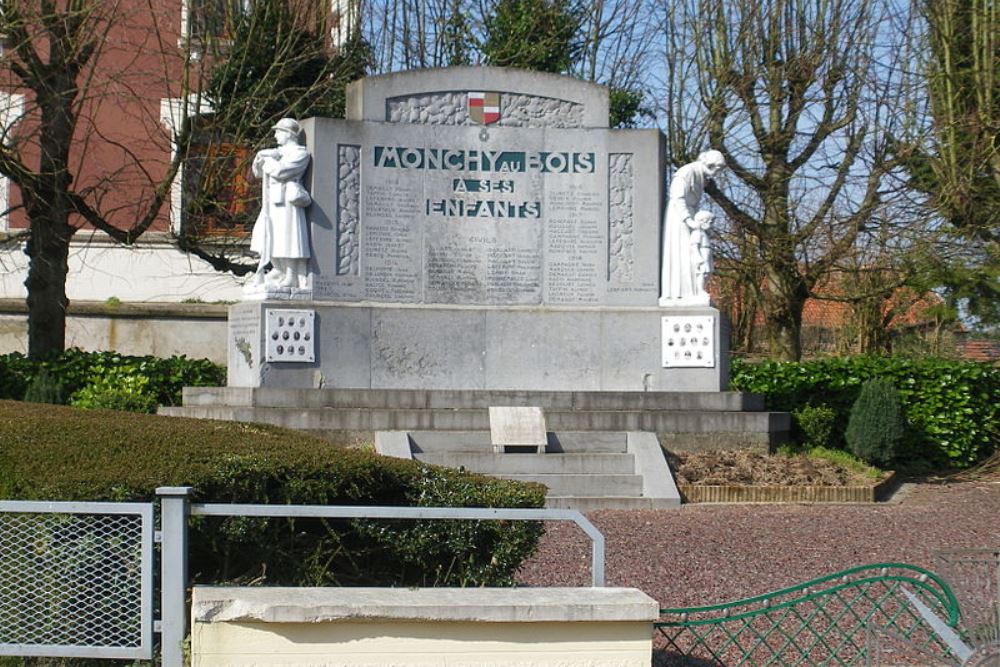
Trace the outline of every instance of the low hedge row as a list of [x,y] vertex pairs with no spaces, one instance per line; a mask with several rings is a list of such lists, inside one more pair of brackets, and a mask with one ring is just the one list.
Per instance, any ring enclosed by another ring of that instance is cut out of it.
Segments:
[[[161,417],[152,415],[0,401],[0,498],[60,500],[150,500],[157,486],[193,486],[197,501],[239,503],[489,507],[540,507],[544,502],[544,486],[506,481],[404,460],[385,458],[368,451],[335,448],[325,441],[304,434],[264,425]],[[534,522],[414,521],[337,521],[199,517],[192,525],[191,572],[197,582],[259,582],[274,585],[502,585],[511,583],[516,567],[535,550],[543,527]]]
[[226,368],[205,359],[192,359],[182,356],[163,358],[151,356],[127,356],[112,352],[87,352],[77,349],[70,349],[58,355],[39,361],[31,359],[20,353],[0,354],[0,399],[22,400],[31,381],[42,369],[46,369],[51,377],[60,383],[63,397],[68,398],[79,390],[110,377],[117,378],[128,376],[144,378],[143,385],[160,405],[180,405],[183,386],[220,386],[226,383]]
[[997,450],[1000,434],[1000,368],[983,364],[934,358],[855,356],[828,358],[803,362],[766,362],[749,363],[736,359],[732,362],[731,385],[735,390],[764,394],[768,409],[795,412],[807,406],[831,408],[836,414],[831,445],[840,448],[846,446],[843,439],[852,406],[866,380],[878,378],[889,382],[898,390],[905,414],[906,426],[898,457],[914,464],[968,466],[987,457]]

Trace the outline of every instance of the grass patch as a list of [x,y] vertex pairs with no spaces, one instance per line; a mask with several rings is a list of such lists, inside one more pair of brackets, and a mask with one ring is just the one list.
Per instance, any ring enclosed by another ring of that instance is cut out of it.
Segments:
[[826,461],[839,466],[855,474],[875,480],[881,479],[885,475],[885,471],[862,460],[847,451],[818,446],[804,448],[784,445],[779,448],[778,454],[790,457],[803,456],[816,461]]

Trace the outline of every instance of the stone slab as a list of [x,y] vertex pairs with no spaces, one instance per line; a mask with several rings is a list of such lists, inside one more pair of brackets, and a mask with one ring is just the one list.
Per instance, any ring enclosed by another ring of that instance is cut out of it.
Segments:
[[192,633],[192,667],[649,667],[652,650],[652,622],[616,622],[516,623],[494,624],[443,622],[400,623],[395,621],[304,624],[269,624],[257,623],[195,624]]
[[506,446],[534,446],[542,453],[547,443],[545,422],[543,412],[540,407],[513,406],[489,406],[489,414],[491,441],[494,449],[501,449]]
[[381,455],[396,458],[409,459],[413,459],[410,439],[405,431],[377,431],[375,434],[375,451]]
[[[237,408],[222,406],[194,406],[190,407],[161,407],[158,412],[163,415],[234,421],[261,422],[302,430],[358,430],[367,431],[390,430],[417,431],[436,430],[459,431],[489,431],[489,422],[486,410],[393,410],[334,408],[301,409],[279,408]],[[647,431],[661,433],[709,433],[721,438],[726,433],[740,437],[747,433],[770,434],[775,437],[787,433],[790,427],[790,415],[786,413],[678,413],[654,411],[638,412],[553,412],[546,415],[549,428],[559,431]],[[622,451],[615,442],[601,440],[591,451]],[[548,451],[561,451],[549,441]],[[586,438],[580,439],[586,447]]]
[[642,497],[654,499],[662,503],[658,506],[679,506],[681,502],[680,494],[671,471],[655,434],[644,432],[629,432],[627,436],[628,450],[635,458],[636,472],[642,476]]
[[[556,113],[547,114],[544,103],[537,106],[531,117],[524,120],[522,124],[538,126],[547,122],[554,126],[607,127],[609,116],[609,95],[606,87],[575,78],[514,69],[478,66],[416,70],[369,77],[351,83],[347,88],[346,117],[350,119],[418,124],[472,124],[467,113],[463,114],[460,108],[448,109],[448,98],[456,100],[455,107],[462,107],[461,98],[453,95],[457,92],[476,91],[488,92],[501,90],[522,97],[565,102],[562,107],[552,107]],[[519,124],[522,115],[503,112],[498,122],[501,126]]]
[[608,497],[642,497],[642,478],[634,474],[619,474],[589,473],[575,474],[569,473],[557,474],[535,473],[501,473],[494,476],[517,481],[541,484],[548,488],[547,495],[588,495]]
[[629,510],[672,509],[678,506],[677,502],[671,499],[619,496],[589,496],[546,496],[545,508],[554,509],[573,509],[583,512],[588,512],[607,509]]
[[485,453],[450,452],[419,453],[419,460],[432,464],[463,468],[469,471],[491,474],[518,474],[539,473],[562,474],[599,473],[610,474],[632,474],[635,470],[635,460],[632,454],[598,453],[572,453],[539,457],[530,455],[522,456]]
[[422,390],[352,389],[295,389],[239,387],[184,387],[183,392],[184,405],[228,406],[293,407],[307,408],[318,407],[391,408],[410,409],[433,408],[447,409],[486,408],[492,405],[537,405],[546,410],[637,410],[641,409],[671,411],[763,411],[765,406],[761,395],[738,392],[671,392],[613,391],[591,392],[578,391]]
[[425,588],[421,589],[385,588],[293,588],[271,587],[262,588],[197,586],[193,588],[192,619],[194,623],[243,622],[286,623],[316,623],[347,620],[427,621],[515,623],[614,621],[654,621],[658,616],[658,606],[655,600],[637,589],[619,588]]

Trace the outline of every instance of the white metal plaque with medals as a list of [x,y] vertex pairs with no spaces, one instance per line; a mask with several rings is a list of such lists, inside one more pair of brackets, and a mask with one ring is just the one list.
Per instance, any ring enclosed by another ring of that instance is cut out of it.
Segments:
[[313,362],[315,358],[315,310],[266,309],[266,349],[265,362]]
[[663,368],[703,367],[710,368],[715,367],[715,324],[713,316],[663,316],[662,321],[662,364]]

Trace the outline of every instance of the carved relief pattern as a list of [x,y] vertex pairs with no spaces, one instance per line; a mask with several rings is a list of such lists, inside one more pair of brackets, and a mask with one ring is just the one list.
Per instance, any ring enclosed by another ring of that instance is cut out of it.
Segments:
[[359,224],[360,178],[361,170],[360,145],[338,145],[338,209],[337,256],[336,271],[337,275],[359,275],[359,237],[360,233]]
[[501,116],[499,125],[519,127],[540,127],[573,128],[583,126],[583,105],[569,101],[537,96],[506,94],[501,96]]
[[634,257],[634,187],[633,154],[609,154],[609,277],[612,282],[627,283],[633,281]]
[[[519,94],[501,93],[500,100],[501,116],[496,125],[508,127],[523,127],[536,128],[545,127],[568,128],[581,127],[583,123],[583,105],[569,101],[545,97]],[[473,125],[467,110],[467,91],[452,91],[393,98],[387,100],[386,118],[389,122],[440,125]]]

